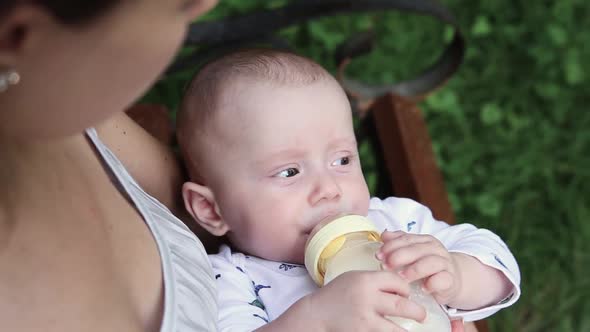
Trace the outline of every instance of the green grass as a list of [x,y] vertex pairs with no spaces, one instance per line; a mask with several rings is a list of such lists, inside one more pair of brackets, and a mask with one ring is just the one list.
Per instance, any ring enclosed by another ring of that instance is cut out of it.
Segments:
[[[523,295],[516,305],[495,315],[490,319],[491,331],[590,331],[590,185],[590,65],[590,6],[586,0],[536,1],[469,1],[443,0],[456,15],[467,36],[468,48],[464,65],[447,86],[428,98],[421,106],[425,114],[436,152],[458,220],[472,223],[493,230],[506,240],[521,266]],[[311,57],[333,71],[332,53],[335,47],[353,32],[372,29],[379,35],[377,49],[350,69],[356,76],[372,82],[395,82],[418,72],[436,58],[445,38],[445,29],[431,19],[393,13],[381,13],[372,15],[356,15],[325,19],[284,31],[283,35],[294,41],[298,51]],[[159,84],[146,96],[146,100],[164,102],[174,110],[189,73]],[[207,17],[212,19],[258,7],[279,5],[285,1],[264,1],[222,0],[221,5]],[[374,182],[374,175],[368,174],[369,182]]]

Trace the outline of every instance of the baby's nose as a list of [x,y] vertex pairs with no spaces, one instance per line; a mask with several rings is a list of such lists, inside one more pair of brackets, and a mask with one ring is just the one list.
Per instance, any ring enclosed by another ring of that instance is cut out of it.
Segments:
[[309,198],[311,205],[315,205],[323,201],[330,201],[335,200],[340,198],[342,194],[341,188],[337,181],[331,176],[323,176],[318,179]]

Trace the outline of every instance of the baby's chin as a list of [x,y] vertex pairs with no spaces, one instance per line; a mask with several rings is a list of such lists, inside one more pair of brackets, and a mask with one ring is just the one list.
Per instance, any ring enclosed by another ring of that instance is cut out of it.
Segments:
[[275,250],[268,250],[264,251],[260,250],[240,250],[238,247],[237,250],[247,255],[252,256],[271,261],[293,264],[304,265],[304,247],[296,250],[289,251],[287,250],[283,252]]
[[284,263],[293,264],[304,265],[304,253],[299,254],[301,255],[286,254],[280,255],[263,255],[267,257],[259,257],[267,260],[274,261]]

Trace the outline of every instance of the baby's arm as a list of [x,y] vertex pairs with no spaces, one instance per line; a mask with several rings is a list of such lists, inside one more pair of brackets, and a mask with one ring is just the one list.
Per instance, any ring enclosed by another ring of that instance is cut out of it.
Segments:
[[468,254],[451,252],[434,236],[427,234],[414,234],[397,231],[395,232],[383,232],[382,237],[384,244],[378,254],[378,258],[382,259],[384,268],[396,270],[409,282],[421,280],[423,288],[432,294],[439,303],[464,310],[472,310],[477,309],[495,304],[506,298],[513,288],[509,279],[500,271],[482,263],[477,259]]
[[[463,281],[461,290],[455,301],[448,303],[451,308],[472,310],[468,316],[475,320],[488,316],[501,309],[509,306],[516,302],[520,296],[520,270],[514,257],[506,245],[499,236],[486,229],[479,229],[469,224],[462,224],[449,227],[445,227],[433,233],[448,249],[453,256],[455,261],[459,266],[460,276]],[[456,314],[461,314],[461,310],[457,310]]]
[[387,315],[401,316],[421,320],[425,317],[424,309],[408,299],[409,285],[392,271],[346,273],[334,279],[330,284],[300,299],[275,320],[269,322],[269,317],[263,304],[257,296],[252,281],[243,266],[227,247],[223,247],[219,254],[210,256],[217,283],[219,315],[218,322],[218,331],[242,331],[344,331],[373,330],[403,331],[393,323],[382,316]]
[[[514,303],[520,295],[520,274],[516,261],[503,241],[496,235],[486,229],[478,229],[472,225],[464,224],[453,226],[435,220],[429,209],[418,203],[408,199],[389,198],[383,201],[371,200],[372,207],[381,213],[375,214],[380,226],[396,230],[401,228],[404,232],[384,233],[384,239],[387,243],[384,248],[387,263],[393,269],[407,265],[403,275],[410,281],[425,278],[426,288],[431,291],[440,303],[450,306],[449,312],[450,316],[460,316],[468,321],[480,319]],[[388,219],[388,224],[384,224],[384,219]]]
[[[461,288],[453,301],[449,302],[447,306],[468,310],[472,310],[493,305],[499,303],[510,295],[513,291],[514,286],[502,271],[482,263],[476,258],[467,254],[452,252],[451,255],[457,265],[461,280],[463,280]],[[473,294],[478,294],[478,296],[473,296]]]

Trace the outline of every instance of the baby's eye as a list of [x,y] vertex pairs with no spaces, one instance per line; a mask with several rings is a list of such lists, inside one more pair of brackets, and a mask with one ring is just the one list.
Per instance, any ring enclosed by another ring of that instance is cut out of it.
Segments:
[[350,162],[350,158],[351,157],[347,156],[338,159],[331,164],[334,166],[341,166],[348,165]]
[[288,168],[286,169],[281,171],[276,175],[279,177],[289,178],[299,174],[299,170],[295,168]]

